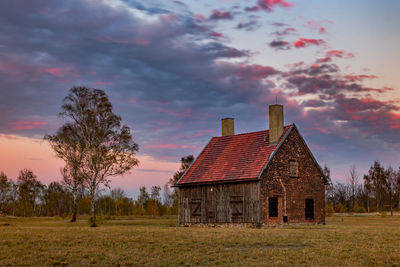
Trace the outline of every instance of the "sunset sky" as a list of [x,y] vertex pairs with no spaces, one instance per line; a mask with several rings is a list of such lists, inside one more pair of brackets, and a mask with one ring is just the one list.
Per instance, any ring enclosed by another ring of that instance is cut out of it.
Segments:
[[18,0],[0,1],[0,170],[15,180],[20,169],[29,168],[45,183],[60,179],[59,169],[64,163],[57,159],[43,140],[44,134],[55,132],[64,121],[58,115],[62,101],[72,86],[88,86],[105,90],[114,106],[115,111],[133,131],[135,140],[141,146],[138,155],[140,166],[129,174],[114,178],[111,186],[124,188],[132,197],[137,194],[139,186],[163,185],[179,167],[180,157],[190,154],[197,156],[212,136],[220,135],[220,118],[234,116],[236,132],[241,133],[268,129],[268,104],[275,104],[275,97],[285,108],[285,124],[296,123],[319,163],[331,167],[333,179],[344,181],[350,165],[355,164],[363,175],[375,159],[398,168],[400,163],[400,0],[355,0],[351,1],[229,0],[179,1],[157,0],[71,0],[65,1],[43,0],[32,1]]

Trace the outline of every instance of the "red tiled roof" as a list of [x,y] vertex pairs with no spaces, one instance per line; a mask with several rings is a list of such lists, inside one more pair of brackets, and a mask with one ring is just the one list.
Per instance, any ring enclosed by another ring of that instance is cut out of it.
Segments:
[[268,130],[222,137],[213,137],[189,169],[178,182],[177,185],[186,185],[194,183],[208,183],[238,181],[252,180],[258,178],[269,159],[271,154],[277,147],[291,126],[286,126],[280,139],[277,144],[269,145],[269,132]]

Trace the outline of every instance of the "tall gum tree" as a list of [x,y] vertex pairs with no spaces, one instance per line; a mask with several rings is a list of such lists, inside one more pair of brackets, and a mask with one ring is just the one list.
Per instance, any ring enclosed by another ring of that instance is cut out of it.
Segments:
[[95,209],[95,197],[101,185],[109,186],[110,182],[110,177],[122,175],[139,164],[136,154],[139,145],[134,142],[129,126],[121,125],[121,116],[114,114],[112,105],[104,91],[102,90],[85,87],[73,87],[63,101],[61,116],[68,120],[67,125],[70,125],[73,131],[71,134],[79,139],[79,143],[81,147],[79,151],[82,160],[79,167],[78,173],[81,178],[84,185],[89,191],[91,203],[91,226],[96,226]]

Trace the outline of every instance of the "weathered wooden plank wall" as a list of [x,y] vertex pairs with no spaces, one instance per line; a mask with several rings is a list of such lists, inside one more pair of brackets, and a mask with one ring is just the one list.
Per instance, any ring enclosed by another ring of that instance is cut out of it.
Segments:
[[259,182],[241,182],[243,183],[219,184],[184,187],[179,188],[179,223],[215,223],[238,222],[247,222],[251,223],[260,222],[260,187]]

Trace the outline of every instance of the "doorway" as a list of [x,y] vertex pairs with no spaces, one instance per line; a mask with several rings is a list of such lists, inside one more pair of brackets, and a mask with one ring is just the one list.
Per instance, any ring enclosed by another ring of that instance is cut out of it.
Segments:
[[270,197],[269,200],[269,217],[278,217],[278,198],[276,197]]
[[315,219],[314,218],[314,200],[310,198],[306,199],[305,200],[305,215],[306,219],[311,220]]

